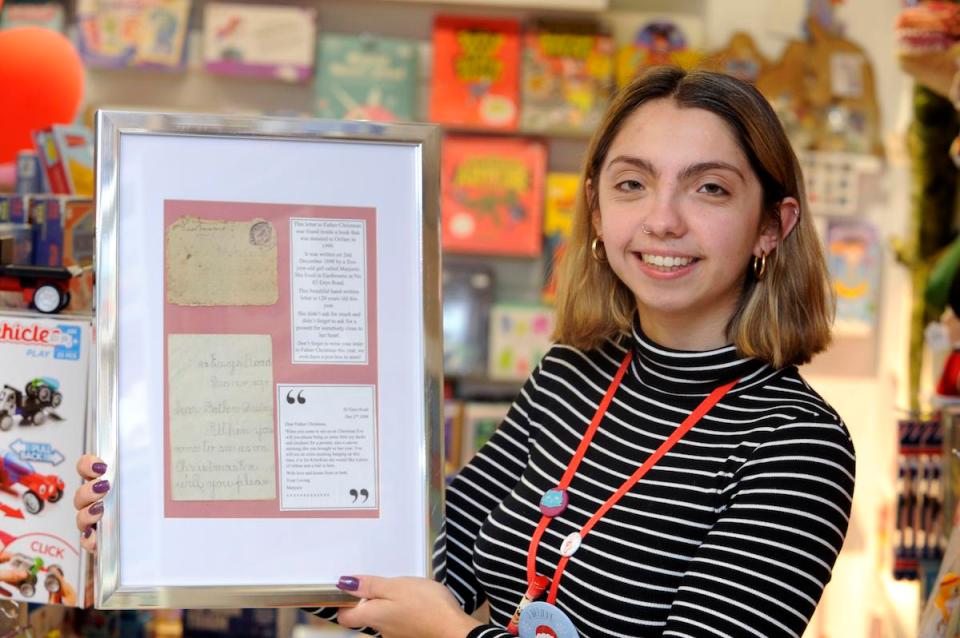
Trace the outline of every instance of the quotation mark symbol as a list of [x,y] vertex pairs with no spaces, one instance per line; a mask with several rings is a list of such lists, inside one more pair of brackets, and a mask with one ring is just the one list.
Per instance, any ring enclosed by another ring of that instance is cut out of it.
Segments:
[[367,489],[355,490],[357,489],[350,489],[348,493],[353,497],[353,502],[356,503],[359,497],[362,496],[364,500],[361,502],[366,502],[369,497],[369,493]]
[[303,390],[300,391],[294,399],[293,394],[294,390],[290,390],[286,396],[286,400],[288,404],[294,404],[295,402],[301,404],[305,404],[306,400],[303,396]]

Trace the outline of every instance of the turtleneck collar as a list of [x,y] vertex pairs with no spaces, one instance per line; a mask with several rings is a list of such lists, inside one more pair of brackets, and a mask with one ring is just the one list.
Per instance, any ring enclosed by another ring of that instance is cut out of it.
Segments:
[[657,344],[643,333],[639,319],[635,317],[633,322],[631,343],[634,353],[631,371],[642,383],[667,394],[704,396],[718,386],[737,378],[741,381],[731,392],[742,391],[760,377],[766,377],[771,371],[769,366],[759,359],[740,356],[734,345],[703,351],[685,351],[668,348]]

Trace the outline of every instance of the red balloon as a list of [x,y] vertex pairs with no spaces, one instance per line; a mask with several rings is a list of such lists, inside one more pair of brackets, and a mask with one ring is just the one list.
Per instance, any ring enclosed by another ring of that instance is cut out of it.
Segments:
[[50,29],[33,26],[23,26],[0,31],[0,124],[0,164],[14,160],[17,150],[34,147],[31,132],[57,123],[73,123],[81,102],[84,80],[83,64],[73,44],[63,34]]

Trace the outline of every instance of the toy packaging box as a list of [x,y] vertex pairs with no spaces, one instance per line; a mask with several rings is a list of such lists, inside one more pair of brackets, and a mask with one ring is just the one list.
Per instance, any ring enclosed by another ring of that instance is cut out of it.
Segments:
[[0,568],[24,571],[27,577],[17,583],[0,582],[0,594],[21,601],[79,606],[83,603],[85,556],[79,544],[80,535],[75,525],[72,495],[81,482],[74,468],[84,448],[88,406],[91,321],[67,316],[46,317],[25,313],[0,313],[0,375],[0,452],[2,459],[0,470]]
[[62,265],[63,261],[63,210],[64,198],[50,195],[30,196],[27,203],[28,212],[28,220],[33,230],[33,265],[47,265],[51,266]]

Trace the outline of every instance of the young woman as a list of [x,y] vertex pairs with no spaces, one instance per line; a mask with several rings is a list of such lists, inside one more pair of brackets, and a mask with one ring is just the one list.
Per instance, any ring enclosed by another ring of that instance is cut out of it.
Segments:
[[[315,610],[349,627],[373,627],[389,638],[507,638],[516,631],[522,637],[801,636],[825,586],[846,533],[854,483],[855,455],[848,431],[835,411],[800,377],[796,368],[828,345],[833,306],[822,251],[806,206],[799,164],[772,109],[754,87],[720,74],[658,67],[618,94],[588,149],[574,230],[562,267],[557,310],[557,342],[523,388],[498,431],[454,480],[447,491],[446,524],[435,551],[437,580],[344,576],[339,586],[363,600],[356,608]],[[78,524],[92,550],[105,482],[90,482],[77,492]],[[106,469],[85,456],[79,471],[94,480]],[[490,602],[491,624],[482,624],[468,615],[485,601]]]

